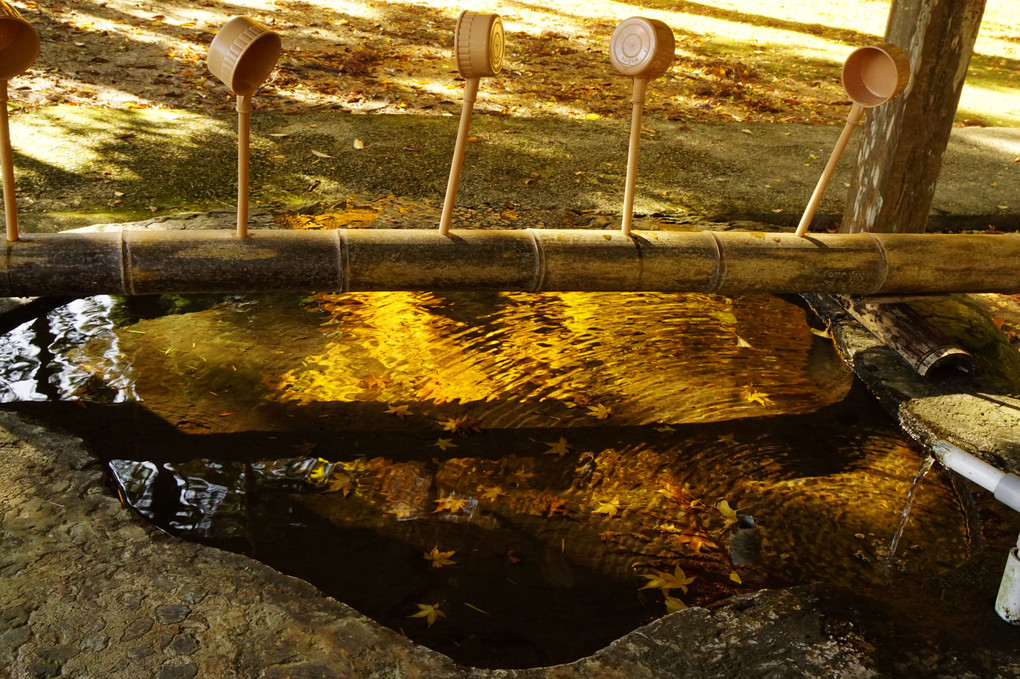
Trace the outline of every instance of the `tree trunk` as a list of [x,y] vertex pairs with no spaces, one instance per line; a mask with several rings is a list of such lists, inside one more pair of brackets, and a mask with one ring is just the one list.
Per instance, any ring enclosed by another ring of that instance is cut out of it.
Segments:
[[924,231],[936,183],[984,9],[985,0],[893,0],[885,40],[901,47],[910,59],[913,79],[903,95],[868,112],[865,137],[858,158],[858,171],[851,188],[841,230],[846,233],[869,232],[920,233]]

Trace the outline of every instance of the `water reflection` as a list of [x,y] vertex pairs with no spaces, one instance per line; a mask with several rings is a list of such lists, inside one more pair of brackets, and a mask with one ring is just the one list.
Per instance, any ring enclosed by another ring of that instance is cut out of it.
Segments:
[[[51,418],[87,438],[108,460],[130,503],[168,531],[246,553],[301,577],[395,629],[471,665],[522,666],[563,662],[585,655],[672,607],[709,603],[756,588],[817,580],[853,585],[883,581],[891,574],[878,566],[920,459],[841,364],[828,339],[808,327],[802,309],[774,297],[641,294],[378,294],[233,297],[195,306],[175,301],[176,314],[146,317],[124,301],[100,297],[49,315],[45,351],[31,348],[41,329],[24,326],[0,345],[13,366],[5,392],[38,400],[89,400],[88,409],[46,403]],[[966,555],[965,529],[950,488],[934,480],[914,501],[923,524],[910,526],[903,540],[924,549],[904,550],[895,566],[907,577],[952,567]],[[419,605],[440,605],[445,614],[432,625],[413,616]],[[56,391],[49,396],[38,386],[42,375]]]

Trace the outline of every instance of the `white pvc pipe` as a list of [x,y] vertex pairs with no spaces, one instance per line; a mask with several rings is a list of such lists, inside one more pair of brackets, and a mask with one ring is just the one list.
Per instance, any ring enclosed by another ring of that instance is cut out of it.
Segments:
[[[1015,510],[1020,512],[1020,477],[1002,472],[992,466],[944,440],[939,440],[933,447],[933,454],[943,465],[986,489],[992,491],[997,499]],[[1020,625],[1020,559],[1017,548],[1013,548],[1010,552],[1000,584],[994,608],[1001,619],[1013,625]]]
[[1020,477],[1003,472],[946,441],[940,440],[933,447],[933,454],[943,465],[980,486],[992,492],[997,499],[1016,511],[1020,511]]

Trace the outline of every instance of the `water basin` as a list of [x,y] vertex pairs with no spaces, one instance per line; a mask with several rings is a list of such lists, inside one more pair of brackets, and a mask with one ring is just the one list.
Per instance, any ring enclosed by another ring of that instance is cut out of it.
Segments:
[[371,293],[357,294],[80,299],[5,336],[0,350],[9,367],[1,390],[8,405],[75,432],[107,461],[126,502],[169,533],[247,554],[303,579],[380,622],[465,664],[492,668],[548,665],[580,658],[669,610],[715,602],[754,589],[810,582],[863,586],[947,571],[967,557],[967,523],[951,487],[930,476],[912,510],[925,519],[908,525],[895,564],[883,560],[921,457],[845,368],[824,333],[810,327],[801,307],[772,296],[723,297],[692,294]]

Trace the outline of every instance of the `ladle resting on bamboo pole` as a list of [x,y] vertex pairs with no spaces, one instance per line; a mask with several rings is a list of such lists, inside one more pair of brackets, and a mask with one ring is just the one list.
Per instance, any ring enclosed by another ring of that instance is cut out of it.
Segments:
[[249,167],[250,119],[252,94],[269,76],[275,66],[282,47],[281,36],[247,17],[234,17],[223,26],[210,45],[207,60],[209,70],[235,94],[238,117],[238,174],[237,237],[246,238],[249,210]]
[[480,78],[497,75],[501,71],[505,48],[503,27],[499,15],[463,11],[458,19],[455,31],[454,55],[459,74],[466,79],[464,98],[442,215],[439,226],[439,233],[444,236],[449,232],[465,151],[474,106],[479,88]]
[[40,41],[38,34],[7,1],[0,0],[0,174],[2,174],[4,209],[7,241],[18,241],[19,235],[12,145],[10,138],[8,112],[8,80],[25,72],[33,64],[39,53]]
[[632,229],[633,209],[644,102],[648,81],[658,77],[666,72],[672,63],[675,49],[675,39],[669,27],[661,21],[632,16],[620,23],[613,32],[610,43],[610,59],[617,72],[634,77],[632,118],[628,151],[628,158],[621,231],[625,235],[629,235]]
[[809,227],[814,215],[841,156],[867,108],[877,107],[902,93],[909,81],[911,67],[908,59],[899,47],[886,43],[856,49],[846,60],[842,73],[843,86],[853,103],[847,122],[827,163],[805,210],[796,231],[796,236],[804,236]]

